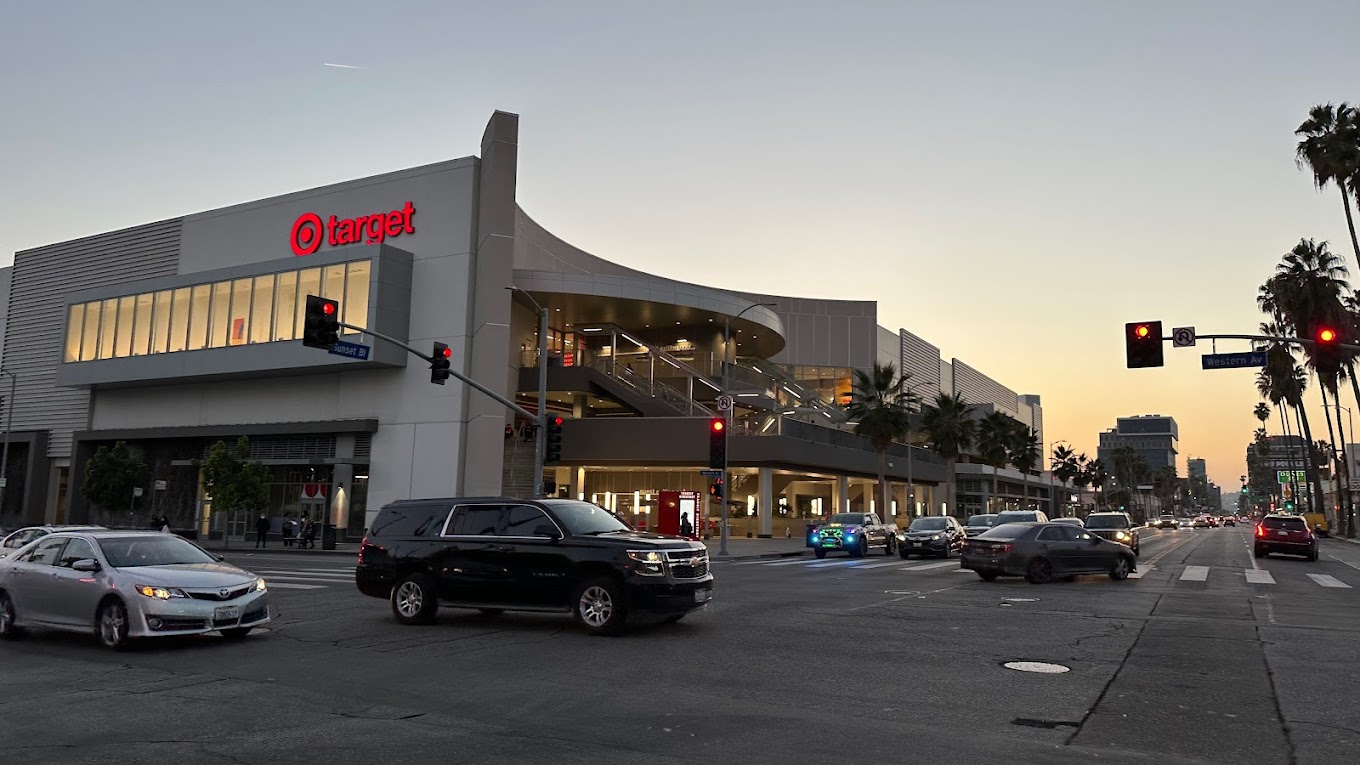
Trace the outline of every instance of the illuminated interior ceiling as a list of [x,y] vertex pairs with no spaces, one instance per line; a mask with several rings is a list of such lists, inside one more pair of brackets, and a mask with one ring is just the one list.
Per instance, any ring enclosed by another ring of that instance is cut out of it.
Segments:
[[[601,324],[613,324],[653,340],[669,327],[680,337],[694,337],[706,331],[722,332],[724,322],[728,317],[722,312],[666,303],[627,298],[565,293],[530,291],[531,296],[551,312],[550,323],[555,327],[563,328],[570,324],[573,328]],[[732,333],[738,345],[739,356],[753,355],[762,358],[768,358],[780,352],[786,345],[784,337],[764,324],[743,316],[732,321]]]

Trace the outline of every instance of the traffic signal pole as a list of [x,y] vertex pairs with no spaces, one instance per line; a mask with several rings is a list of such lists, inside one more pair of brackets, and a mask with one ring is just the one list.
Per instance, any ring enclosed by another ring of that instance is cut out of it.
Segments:
[[[511,410],[527,419],[534,420],[535,416],[517,404],[453,369],[448,369],[448,373],[460,381],[479,391]],[[434,357],[424,353],[404,342],[389,336],[364,327],[338,322],[338,326],[361,333],[367,334],[395,345],[420,358],[430,363],[434,363]]]

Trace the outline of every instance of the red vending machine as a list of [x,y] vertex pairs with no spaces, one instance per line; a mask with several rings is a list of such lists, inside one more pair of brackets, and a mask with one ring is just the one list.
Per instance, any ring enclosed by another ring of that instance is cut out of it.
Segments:
[[681,491],[660,491],[659,496],[656,532],[661,534],[680,535]]

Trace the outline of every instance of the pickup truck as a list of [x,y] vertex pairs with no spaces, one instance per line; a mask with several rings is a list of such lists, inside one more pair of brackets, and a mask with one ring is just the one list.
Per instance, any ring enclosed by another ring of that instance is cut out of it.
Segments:
[[872,548],[882,548],[885,554],[892,555],[897,551],[897,529],[895,524],[884,524],[875,513],[852,512],[834,514],[827,523],[816,528],[809,536],[809,543],[818,559],[824,558],[829,551],[844,550],[852,557],[864,557]]

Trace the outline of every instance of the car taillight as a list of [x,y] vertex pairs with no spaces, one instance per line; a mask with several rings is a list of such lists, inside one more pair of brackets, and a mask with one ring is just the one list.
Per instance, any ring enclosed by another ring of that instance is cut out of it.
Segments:
[[1263,524],[1258,524],[1255,529],[1255,535],[1259,537],[1265,536],[1265,529]]
[[370,550],[384,550],[381,546],[370,543],[365,536],[361,541],[358,556],[358,563],[361,564],[365,563],[366,553]]
[[995,551],[999,553],[1008,553],[1013,551],[1013,544],[1009,543],[999,544],[994,547]]

